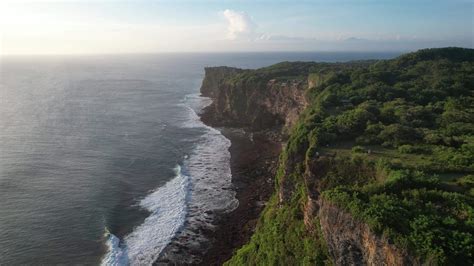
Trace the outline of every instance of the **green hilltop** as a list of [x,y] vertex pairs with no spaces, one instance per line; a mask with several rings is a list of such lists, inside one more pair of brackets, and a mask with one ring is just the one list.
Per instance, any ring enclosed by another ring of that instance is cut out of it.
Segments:
[[[328,201],[345,210],[358,220],[368,225],[373,232],[388,239],[398,247],[405,250],[421,264],[444,265],[474,265],[474,49],[442,48],[420,50],[391,60],[330,63],[285,62],[261,69],[244,71],[227,81],[234,84],[245,83],[266,84],[270,79],[289,80],[309,80],[306,96],[308,103],[295,126],[288,130],[288,142],[281,156],[276,182],[277,190],[265,208],[250,242],[237,251],[227,265],[315,265],[332,264],[327,246],[322,236],[318,216],[312,217],[313,230],[308,230],[308,221],[304,221],[304,210],[308,195],[318,194],[321,200]],[[305,178],[313,163],[324,158],[328,166],[313,184]],[[290,186],[293,191],[286,201],[281,201],[280,192]]]

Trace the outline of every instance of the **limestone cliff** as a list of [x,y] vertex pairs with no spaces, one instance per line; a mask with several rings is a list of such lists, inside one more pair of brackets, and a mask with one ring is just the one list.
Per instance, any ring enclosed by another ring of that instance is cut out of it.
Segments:
[[[289,154],[293,158],[286,158],[286,166],[283,162],[283,173],[279,178],[276,192],[279,199],[277,206],[284,206],[294,199],[299,189],[293,176],[289,179],[288,174],[302,165],[304,169],[303,181],[305,193],[302,198],[303,212],[303,218],[295,217],[304,221],[305,230],[316,236],[321,233],[326,243],[330,260],[337,265],[413,265],[417,263],[407,252],[399,249],[389,242],[390,240],[373,233],[368,226],[354,218],[348,213],[334,205],[321,199],[319,191],[319,183],[324,177],[332,161],[328,158],[323,156],[311,162],[304,162],[305,154]],[[309,87],[316,87],[325,82],[327,75],[307,73],[304,77],[279,79],[275,78],[248,78],[252,71],[226,67],[212,67],[205,69],[205,76],[201,89],[202,94],[213,99],[211,107],[213,117],[203,118],[212,120],[214,125],[242,127],[252,130],[275,130],[288,129],[294,126],[299,116],[307,105],[306,92]]]
[[223,67],[205,67],[205,76],[202,83],[201,89],[201,93],[205,96],[209,97],[214,98],[219,94],[220,88],[225,79],[234,75],[242,72],[244,70],[240,69],[231,67],[221,66]]
[[205,69],[205,77],[202,84],[201,93],[205,96],[211,97],[214,101],[209,108],[215,109],[210,114],[214,115],[211,119],[218,125],[230,125],[236,127],[244,127],[256,130],[269,129],[278,129],[282,127],[288,128],[292,126],[306,105],[304,94],[307,82],[303,80],[297,80],[279,81],[272,79],[263,81],[247,80],[240,82],[234,82],[230,79],[246,71],[241,69],[225,67],[210,67]]
[[327,243],[329,252],[336,265],[421,265],[409,255],[407,251],[402,250],[393,245],[390,240],[378,235],[374,234],[368,226],[355,219],[347,212],[341,209],[330,202],[321,199],[319,202],[319,216],[322,232]]

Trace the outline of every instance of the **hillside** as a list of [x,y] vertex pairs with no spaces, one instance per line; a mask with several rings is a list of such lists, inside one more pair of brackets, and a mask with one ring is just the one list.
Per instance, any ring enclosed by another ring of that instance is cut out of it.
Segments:
[[474,50],[459,48],[424,49],[392,60],[340,63],[326,63],[286,62],[256,70],[244,70],[224,67],[208,68],[201,92],[215,100],[202,119],[216,125],[243,127],[250,131],[265,131],[283,141],[286,147],[280,156],[278,173],[275,178],[275,192],[265,207],[250,242],[239,249],[226,264],[231,265],[359,264],[418,265],[473,265],[474,258]]

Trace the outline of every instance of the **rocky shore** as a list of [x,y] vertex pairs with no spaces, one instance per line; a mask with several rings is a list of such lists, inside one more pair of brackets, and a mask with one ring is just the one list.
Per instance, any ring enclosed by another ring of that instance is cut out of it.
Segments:
[[[196,229],[196,236],[181,236],[174,239],[162,253],[154,265],[180,265],[184,264],[203,265],[220,265],[231,257],[234,251],[249,241],[257,222],[258,218],[268,199],[274,190],[274,176],[281,147],[281,142],[277,133],[273,131],[246,131],[242,128],[219,127],[223,135],[231,141],[230,153],[231,157],[232,184],[236,192],[236,197],[239,203],[238,207],[230,213],[216,213],[214,217],[213,229],[203,228]],[[215,116],[213,108],[206,108],[201,115],[202,120],[205,124],[215,127],[220,126],[219,122],[212,120]]]
[[[257,222],[258,218],[274,188],[274,182],[273,177],[275,172],[277,159],[280,151],[280,144],[268,139],[265,134],[259,133],[250,134],[234,129],[224,129],[223,134],[232,141],[230,149],[231,157],[232,181],[236,191],[239,204],[238,208],[229,213],[219,217],[216,229],[207,236],[211,241],[210,249],[204,255],[200,264],[203,265],[220,265],[231,257],[234,251],[249,241]],[[249,135],[253,135],[252,139]]]
[[265,84],[266,90],[255,91],[257,84],[251,84],[234,87],[224,82],[228,77],[247,71],[241,69],[226,67],[205,68],[206,74],[200,90],[203,96],[209,97],[213,100],[212,104],[204,109],[200,116],[201,120],[207,125],[219,129],[225,137],[231,141],[230,153],[231,157],[232,184],[236,192],[236,197],[239,203],[238,207],[230,213],[213,213],[213,223],[212,227],[195,225],[191,233],[178,236],[166,247],[155,264],[160,265],[179,264],[220,265],[232,257],[233,252],[248,242],[254,231],[259,216],[268,200],[274,191],[276,169],[283,142],[282,137],[284,129],[291,127],[306,104],[303,95],[307,84],[306,80],[295,81],[291,83],[272,82]]

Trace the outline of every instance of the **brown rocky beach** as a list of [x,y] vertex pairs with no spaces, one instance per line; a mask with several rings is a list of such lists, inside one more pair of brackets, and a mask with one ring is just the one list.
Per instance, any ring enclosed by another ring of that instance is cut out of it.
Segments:
[[[219,127],[223,125],[215,120],[215,109],[207,107],[201,115],[201,121],[210,126],[216,126],[226,138],[231,141],[230,151],[231,159],[232,184],[236,192],[236,197],[239,203],[236,209],[228,213],[214,213],[213,230],[203,227],[196,229],[196,236],[180,236],[174,239],[163,252],[154,265],[185,264],[214,265],[220,265],[231,257],[234,251],[249,241],[257,223],[260,214],[264,208],[267,201],[274,189],[274,176],[281,148],[280,135],[273,131],[254,131],[241,128]],[[186,253],[190,256],[182,256]]]
[[279,143],[269,139],[263,134],[254,133],[252,138],[241,130],[223,129],[222,131],[225,136],[230,139],[232,143],[230,148],[231,156],[232,182],[236,189],[239,206],[233,211],[220,217],[215,231],[211,232],[208,237],[211,241],[211,248],[205,253],[200,265],[220,265],[231,257],[235,250],[248,242],[256,225],[258,218],[273,190],[274,186],[274,181],[273,176],[275,172],[280,147]]

